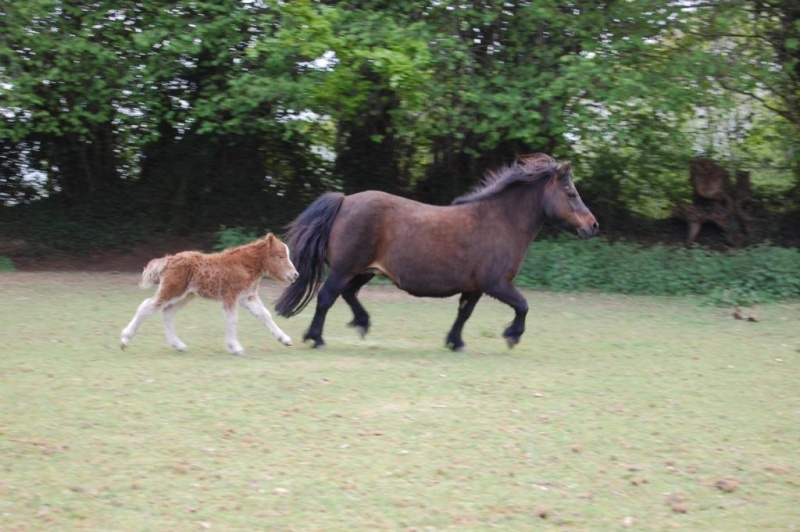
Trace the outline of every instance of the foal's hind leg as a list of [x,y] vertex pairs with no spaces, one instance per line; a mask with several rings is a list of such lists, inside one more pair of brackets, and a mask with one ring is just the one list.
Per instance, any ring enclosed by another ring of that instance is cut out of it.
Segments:
[[369,315],[361,304],[357,297],[359,290],[373,278],[374,274],[363,274],[355,277],[347,284],[342,293],[342,297],[348,304],[353,312],[354,318],[348,325],[356,329],[362,338],[367,334],[370,326],[370,320]]
[[175,319],[177,312],[193,299],[196,295],[192,293],[187,293],[184,298],[167,304],[163,309],[162,313],[165,331],[168,343],[174,348],[179,351],[185,351],[187,346],[177,335],[175,331]]
[[511,306],[515,311],[515,316],[513,321],[506,329],[503,334],[509,347],[512,347],[518,343],[525,330],[525,321],[528,310],[528,304],[524,297],[514,286],[509,283],[505,283],[485,293]]
[[283,344],[287,346],[292,346],[292,339],[287,335],[277,326],[270,313],[265,307],[258,294],[250,294],[240,299],[240,304],[246,308],[249,312],[267,326],[274,337]]
[[462,339],[462,331],[465,323],[471,315],[478,301],[482,295],[482,292],[463,292],[460,297],[459,306],[457,317],[446,339],[446,346],[455,351],[463,351],[465,345]]
[[321,288],[318,294],[316,310],[310,326],[308,330],[303,337],[303,341],[312,340],[315,348],[323,347],[325,343],[322,338],[322,333],[327,312],[331,307],[347,285],[351,278],[341,276],[332,272]]

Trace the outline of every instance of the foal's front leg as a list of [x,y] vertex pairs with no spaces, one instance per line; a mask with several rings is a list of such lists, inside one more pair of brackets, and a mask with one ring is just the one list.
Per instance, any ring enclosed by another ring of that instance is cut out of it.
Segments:
[[270,312],[266,308],[260,298],[256,293],[252,293],[241,298],[239,302],[243,306],[254,316],[267,326],[274,337],[283,344],[287,346],[292,346],[292,339],[280,329],[273,319]]
[[182,299],[172,302],[164,307],[162,312],[165,331],[168,343],[177,350],[182,352],[187,350],[187,346],[177,335],[175,331],[175,317],[178,311],[182,308],[196,296],[192,293],[187,293]]
[[134,335],[143,322],[150,316],[160,309],[157,296],[154,296],[143,301],[138,308],[134,316],[127,326],[122,330],[120,338],[120,348],[125,349],[130,343]]
[[226,323],[226,348],[233,354],[239,355],[244,354],[244,350],[237,338],[236,329],[236,324],[238,320],[238,312],[235,300],[231,302],[227,301],[223,302],[223,307]]

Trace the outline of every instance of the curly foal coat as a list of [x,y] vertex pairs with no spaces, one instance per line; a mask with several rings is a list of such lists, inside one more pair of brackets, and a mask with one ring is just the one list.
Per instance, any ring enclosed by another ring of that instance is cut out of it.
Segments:
[[187,251],[154,259],[145,267],[139,284],[143,289],[158,283],[156,295],[142,302],[133,318],[121,334],[121,349],[127,347],[136,331],[145,319],[158,311],[162,311],[167,340],[171,346],[180,351],[186,350],[187,346],[176,334],[174,325],[177,312],[197,295],[204,298],[222,301],[227,327],[226,346],[234,355],[245,352],[236,336],[237,302],[266,325],[277,339],[285,345],[292,345],[291,338],[278,327],[258,296],[259,283],[262,276],[268,275],[278,280],[291,283],[297,279],[298,273],[291,261],[288,246],[270,233],[260,240],[213,254]]

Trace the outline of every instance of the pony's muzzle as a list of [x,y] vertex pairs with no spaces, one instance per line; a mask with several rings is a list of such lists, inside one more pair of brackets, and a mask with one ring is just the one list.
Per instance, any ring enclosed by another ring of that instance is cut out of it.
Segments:
[[599,231],[599,223],[594,219],[590,225],[586,224],[578,229],[578,234],[579,238],[583,239],[590,238],[596,235]]

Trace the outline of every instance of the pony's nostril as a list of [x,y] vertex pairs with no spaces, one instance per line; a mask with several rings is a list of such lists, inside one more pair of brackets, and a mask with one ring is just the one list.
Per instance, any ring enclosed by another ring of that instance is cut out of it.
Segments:
[[592,229],[596,231],[599,229],[599,224],[596,220],[592,225]]

